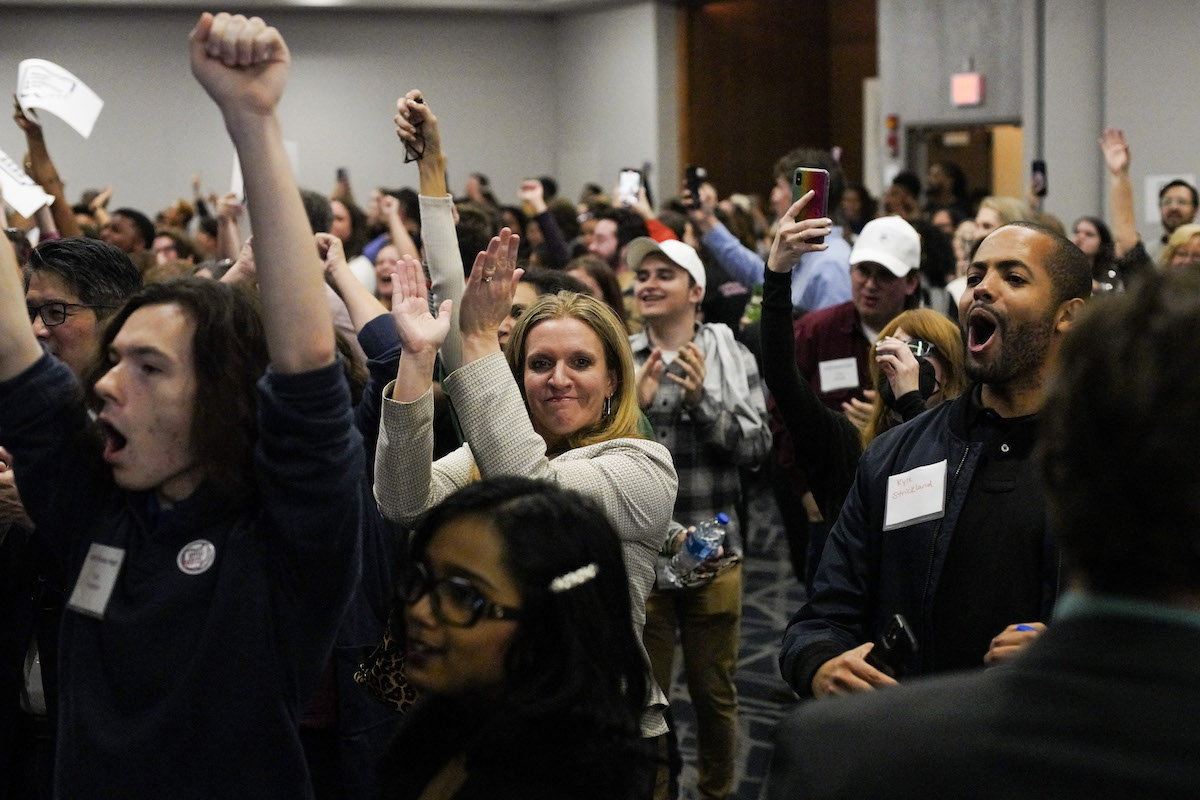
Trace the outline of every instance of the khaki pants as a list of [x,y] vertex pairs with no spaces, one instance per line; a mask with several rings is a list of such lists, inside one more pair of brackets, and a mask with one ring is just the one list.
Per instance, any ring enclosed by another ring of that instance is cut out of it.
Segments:
[[670,591],[653,590],[646,603],[647,621],[643,636],[655,680],[669,696],[675,649],[675,630],[679,631],[687,685],[697,717],[698,787],[700,797],[710,800],[724,800],[733,790],[736,751],[737,699],[734,679],[737,663],[740,632],[742,581],[742,564],[736,564],[701,587]]

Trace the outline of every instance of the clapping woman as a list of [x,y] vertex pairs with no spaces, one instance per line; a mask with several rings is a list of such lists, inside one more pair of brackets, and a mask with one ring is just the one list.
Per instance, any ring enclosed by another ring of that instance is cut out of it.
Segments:
[[[496,332],[510,311],[516,278],[516,240],[506,228],[476,260],[462,296],[460,314],[463,365],[451,373],[441,384],[454,403],[467,444],[435,462],[432,458],[432,379],[434,359],[449,330],[452,298],[442,302],[436,317],[430,311],[423,272],[415,260],[404,258],[394,279],[397,300],[392,311],[404,345],[395,382],[386,388],[375,474],[375,493],[384,516],[407,526],[455,491],[478,479],[514,475],[548,480],[586,495],[602,509],[619,536],[627,572],[633,628],[639,642],[645,621],[645,599],[654,580],[655,555],[669,523],[678,481],[667,449],[638,435],[634,370],[627,337],[615,314],[594,298],[567,292],[540,298],[513,327],[503,353]],[[641,728],[650,737],[666,732],[658,710],[662,692],[653,691]]]

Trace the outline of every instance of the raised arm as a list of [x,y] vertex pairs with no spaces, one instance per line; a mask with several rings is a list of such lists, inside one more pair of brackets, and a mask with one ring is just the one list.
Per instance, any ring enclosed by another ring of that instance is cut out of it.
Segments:
[[[6,236],[0,236],[0,381],[11,379],[28,369],[41,356],[42,351],[33,333],[25,303],[20,269],[12,244]],[[0,197],[0,206],[4,201]]]
[[388,313],[388,309],[357,279],[346,260],[342,243],[337,237],[327,233],[316,233],[317,252],[324,257],[325,279],[345,304],[356,332],[361,332],[368,323],[379,316]]
[[1110,217],[1115,245],[1115,254],[1117,258],[1122,257],[1136,245],[1140,238],[1137,231],[1132,183],[1129,175],[1130,155],[1129,148],[1122,130],[1107,127],[1098,141],[1110,175]]
[[415,160],[418,164],[422,234],[432,293],[439,301],[449,299],[454,301],[449,333],[441,349],[443,363],[448,373],[457,369],[463,362],[458,316],[464,284],[464,271],[455,226],[453,201],[446,188],[444,155],[441,146],[439,121],[430,109],[421,92],[413,89],[397,101],[398,112],[394,118],[397,134],[404,146],[407,160]]
[[420,253],[402,218],[400,208],[400,202],[397,198],[390,195],[384,195],[380,201],[380,209],[387,222],[389,235],[393,244],[401,255],[409,255],[420,260]]
[[322,267],[313,245],[313,238],[287,158],[276,108],[284,90],[291,54],[279,32],[256,17],[203,14],[190,36],[191,71],[220,109],[242,166],[250,214],[255,226],[255,253],[268,347],[274,370],[283,373],[304,373],[333,363],[335,352],[332,320],[325,298]]
[[80,236],[81,231],[65,195],[65,187],[52,161],[46,145],[42,128],[36,120],[25,114],[14,95],[14,119],[20,129],[25,133],[28,151],[28,159],[26,165],[27,174],[47,192],[53,196],[54,200],[51,207],[57,227],[63,236]]
[[808,238],[830,235],[830,220],[797,221],[796,217],[806,200],[801,197],[780,220],[777,234],[767,261],[762,309],[763,376],[794,445],[797,462],[807,475],[813,494],[822,513],[833,519],[852,483],[861,447],[858,432],[845,416],[826,407],[814,389],[802,376],[796,364],[791,295],[791,271],[804,252],[824,250],[828,245],[809,243]]

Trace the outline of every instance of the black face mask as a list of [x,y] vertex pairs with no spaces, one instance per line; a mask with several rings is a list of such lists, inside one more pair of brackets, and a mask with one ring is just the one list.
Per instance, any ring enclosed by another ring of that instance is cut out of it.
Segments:
[[[933,365],[929,359],[924,357],[917,357],[919,367],[918,390],[924,400],[928,400],[937,389],[937,382],[936,375]],[[887,408],[894,410],[896,400],[890,383],[885,374],[881,371],[879,376],[877,388],[883,402]]]

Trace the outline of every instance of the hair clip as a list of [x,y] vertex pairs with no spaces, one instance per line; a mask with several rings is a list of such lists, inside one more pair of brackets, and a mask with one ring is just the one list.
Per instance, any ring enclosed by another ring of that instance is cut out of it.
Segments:
[[552,593],[559,593],[570,590],[595,578],[598,572],[598,566],[594,561],[553,579],[550,583],[549,588]]

